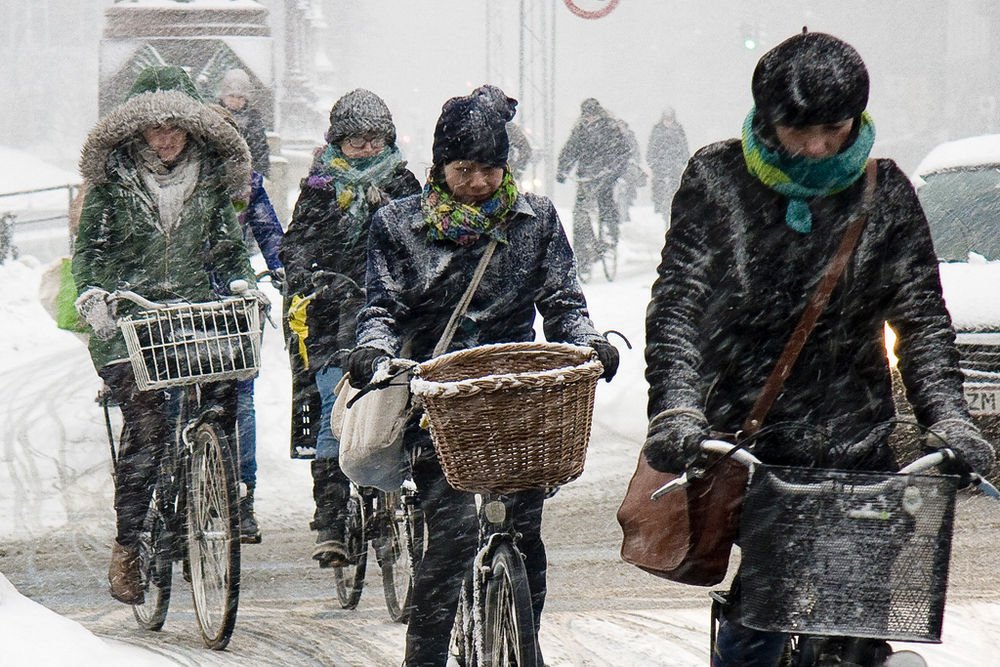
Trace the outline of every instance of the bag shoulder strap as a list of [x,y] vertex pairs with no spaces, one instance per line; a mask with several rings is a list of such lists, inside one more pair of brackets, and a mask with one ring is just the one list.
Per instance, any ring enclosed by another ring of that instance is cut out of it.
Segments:
[[877,163],[873,158],[866,163],[865,184],[862,207],[857,217],[849,224],[839,247],[827,265],[825,272],[813,293],[787,343],[743,425],[741,436],[751,435],[761,428],[765,418],[781,390],[807,340],[828,303],[833,290],[851,257],[868,218],[876,187]]
[[460,299],[432,353],[434,357],[444,354],[450,344],[457,329],[459,319],[464,315],[480,282],[497,245],[498,241],[495,236],[487,246],[476,268],[469,285]]

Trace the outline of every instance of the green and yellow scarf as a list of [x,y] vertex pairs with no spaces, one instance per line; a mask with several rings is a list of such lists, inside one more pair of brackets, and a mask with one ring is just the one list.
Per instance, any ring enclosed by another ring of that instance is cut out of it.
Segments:
[[428,227],[428,239],[433,240],[450,240],[460,245],[469,245],[485,234],[505,242],[499,227],[513,208],[518,195],[516,183],[509,170],[505,169],[504,175],[499,187],[491,198],[479,204],[472,205],[459,202],[430,176],[421,194],[421,210]]
[[763,145],[752,127],[756,109],[752,107],[744,122],[742,130],[742,150],[748,170],[765,185],[788,198],[785,220],[789,228],[801,233],[809,233],[812,228],[812,216],[806,199],[834,194],[845,189],[855,182],[863,173],[874,142],[875,130],[870,114],[866,111],[862,113],[858,137],[847,149],[831,157],[817,159],[798,156],[789,156],[777,151],[772,151]]

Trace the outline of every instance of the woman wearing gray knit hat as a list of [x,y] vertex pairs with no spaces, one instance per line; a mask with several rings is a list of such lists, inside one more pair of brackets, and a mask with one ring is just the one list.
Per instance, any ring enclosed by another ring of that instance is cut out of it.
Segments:
[[[375,214],[369,236],[366,304],[358,318],[357,344],[348,361],[350,384],[359,387],[370,381],[379,358],[398,356],[404,342],[409,343],[411,359],[428,360],[488,244],[494,239],[499,242],[447,351],[482,345],[533,340],[536,308],[543,318],[547,340],[593,346],[604,366],[604,378],[609,380],[617,370],[618,352],[594,329],[578,279],[574,256],[552,202],[545,197],[519,192],[507,166],[509,147],[506,125],[513,117],[516,102],[494,86],[482,86],[466,96],[449,99],[444,105],[434,133],[432,170],[421,195],[390,203]],[[453,489],[446,481],[427,430],[415,418],[407,425],[403,444],[417,453],[412,470],[426,521],[427,549],[414,578],[404,664],[444,666],[461,585],[476,552],[478,523],[474,495]],[[544,489],[513,493],[515,528],[522,535],[518,544],[525,555],[536,628],[545,598],[546,557],[540,529]]]
[[[384,101],[370,90],[356,89],[339,98],[331,110],[325,145],[318,148],[308,176],[302,180],[300,193],[280,253],[286,272],[286,316],[300,344],[290,353],[299,355],[294,367],[304,366],[306,378],[296,378],[296,404],[309,400],[315,386],[322,410],[312,470],[315,513],[311,527],[318,532],[313,558],[323,567],[346,564],[347,551],[344,539],[344,512],[349,496],[349,481],[339,467],[339,443],[330,430],[330,416],[335,398],[333,390],[342,376],[340,351],[354,346],[355,317],[363,298],[359,290],[347,290],[343,276],[358,285],[364,285],[367,238],[371,217],[385,202],[419,192],[420,187],[395,143],[396,135],[392,117]],[[314,291],[317,295],[311,299],[303,299]]]

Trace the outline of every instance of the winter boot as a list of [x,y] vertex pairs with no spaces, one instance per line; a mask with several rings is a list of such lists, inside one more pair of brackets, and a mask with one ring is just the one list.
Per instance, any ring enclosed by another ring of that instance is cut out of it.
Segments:
[[113,546],[111,563],[109,568],[108,577],[112,598],[129,605],[140,605],[144,603],[144,593],[141,579],[139,554],[137,548],[130,548],[122,545],[116,541]]
[[333,567],[346,565],[349,561],[349,555],[345,538],[345,527],[344,514],[350,494],[350,482],[341,470],[337,459],[318,459],[312,461],[313,493],[316,506],[313,523],[309,526],[318,532],[316,543],[311,557],[319,562],[320,567]]
[[241,543],[250,544],[259,544],[262,540],[261,532],[255,516],[254,507],[254,487],[240,482],[239,515],[239,519]]

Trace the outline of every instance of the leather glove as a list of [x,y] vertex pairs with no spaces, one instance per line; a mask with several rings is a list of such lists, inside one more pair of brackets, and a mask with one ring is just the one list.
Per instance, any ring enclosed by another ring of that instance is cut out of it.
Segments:
[[600,377],[609,383],[616,373],[619,365],[619,353],[617,349],[605,339],[600,339],[589,342],[589,346],[595,350],[600,361],[604,368],[604,372]]
[[115,318],[115,308],[108,298],[110,294],[106,290],[96,287],[91,287],[78,296],[74,303],[77,312],[88,324],[97,338],[104,341],[110,340],[117,334],[117,326]]
[[[958,457],[958,461],[952,461],[950,465],[943,465],[942,470],[947,473],[958,474],[965,479],[971,471],[986,476],[993,467],[996,455],[993,445],[983,438],[977,427],[968,421],[958,418],[941,420],[932,425],[926,439],[926,443],[929,448],[936,449],[944,447],[950,448]],[[968,482],[963,478],[963,485]]]
[[286,277],[286,273],[284,267],[278,267],[270,271],[271,281],[272,287],[282,293]]
[[349,356],[347,364],[347,370],[349,374],[349,382],[352,387],[359,389],[370,383],[375,372],[376,367],[382,360],[390,358],[383,350],[363,346],[354,349]]
[[651,420],[646,440],[643,446],[643,454],[651,467],[661,472],[680,474],[704,456],[701,443],[709,437],[709,430],[707,420],[699,410],[686,408],[662,411]]

